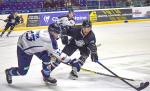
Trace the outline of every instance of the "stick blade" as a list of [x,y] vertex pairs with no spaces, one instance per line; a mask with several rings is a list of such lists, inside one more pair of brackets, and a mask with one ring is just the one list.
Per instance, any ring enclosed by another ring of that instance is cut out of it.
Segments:
[[136,89],[139,91],[143,90],[144,89],[149,86],[149,82],[144,82],[146,83],[140,83],[140,87]]

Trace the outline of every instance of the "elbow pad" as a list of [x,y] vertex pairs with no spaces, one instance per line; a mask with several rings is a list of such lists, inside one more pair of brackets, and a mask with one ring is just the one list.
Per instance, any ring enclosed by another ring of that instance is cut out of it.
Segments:
[[68,36],[66,35],[62,35],[61,38],[62,44],[67,45],[69,43]]

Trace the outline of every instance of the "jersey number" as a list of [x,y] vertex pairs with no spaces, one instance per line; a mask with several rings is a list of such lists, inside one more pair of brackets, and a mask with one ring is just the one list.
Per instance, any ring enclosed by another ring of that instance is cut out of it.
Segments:
[[27,31],[26,35],[26,39],[29,41],[34,41],[39,38],[39,33],[36,33],[36,34],[32,31]]

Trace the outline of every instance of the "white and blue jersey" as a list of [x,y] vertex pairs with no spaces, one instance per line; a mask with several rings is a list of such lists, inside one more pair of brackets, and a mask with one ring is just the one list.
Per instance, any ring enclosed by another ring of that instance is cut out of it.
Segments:
[[56,21],[58,24],[62,24],[64,26],[74,26],[75,24],[75,19],[74,18],[70,18],[67,14],[66,16],[62,16],[58,17],[58,20]]
[[54,53],[57,48],[57,43],[56,41],[47,30],[42,30],[44,31],[28,31],[24,33],[24,34],[20,36],[17,44],[26,54],[32,55],[38,52],[47,51],[49,52],[47,53]]
[[[18,63],[18,67],[13,67],[9,69],[9,73],[11,76],[15,76],[24,75],[28,72],[29,68],[33,55],[37,56],[41,61],[42,59],[42,71],[43,77],[47,78],[49,77],[51,72],[60,62],[61,61],[59,61],[61,58],[59,53],[58,52],[57,43],[55,38],[46,30],[42,31],[28,31],[21,35],[18,40],[17,47],[17,53]],[[51,62],[54,61],[50,58],[53,57],[50,55],[53,55],[59,59],[59,60],[55,60],[55,63]],[[53,65],[51,67],[51,69],[49,69],[49,65]]]
[[54,39],[54,37],[46,30],[42,30],[44,31],[28,31],[21,35],[19,38],[17,45],[23,52],[29,55],[33,55],[37,53],[44,52],[42,51],[47,51],[50,57],[50,55],[51,55],[55,56],[58,60],[63,61],[68,61],[71,59],[66,55],[64,55],[62,54],[60,49],[58,49],[58,47],[56,39]]

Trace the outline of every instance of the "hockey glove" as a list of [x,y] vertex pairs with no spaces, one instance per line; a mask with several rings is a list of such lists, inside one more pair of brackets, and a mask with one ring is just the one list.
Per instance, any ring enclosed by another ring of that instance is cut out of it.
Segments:
[[98,57],[97,53],[91,53],[91,58],[92,62],[97,62],[98,61]]
[[5,20],[4,21],[4,22],[8,22],[8,19],[7,19]]
[[62,35],[66,35],[68,30],[70,29],[70,26],[66,26],[60,25],[61,29],[61,33]]
[[61,38],[62,44],[67,45],[69,43],[68,36],[66,35],[61,35]]

